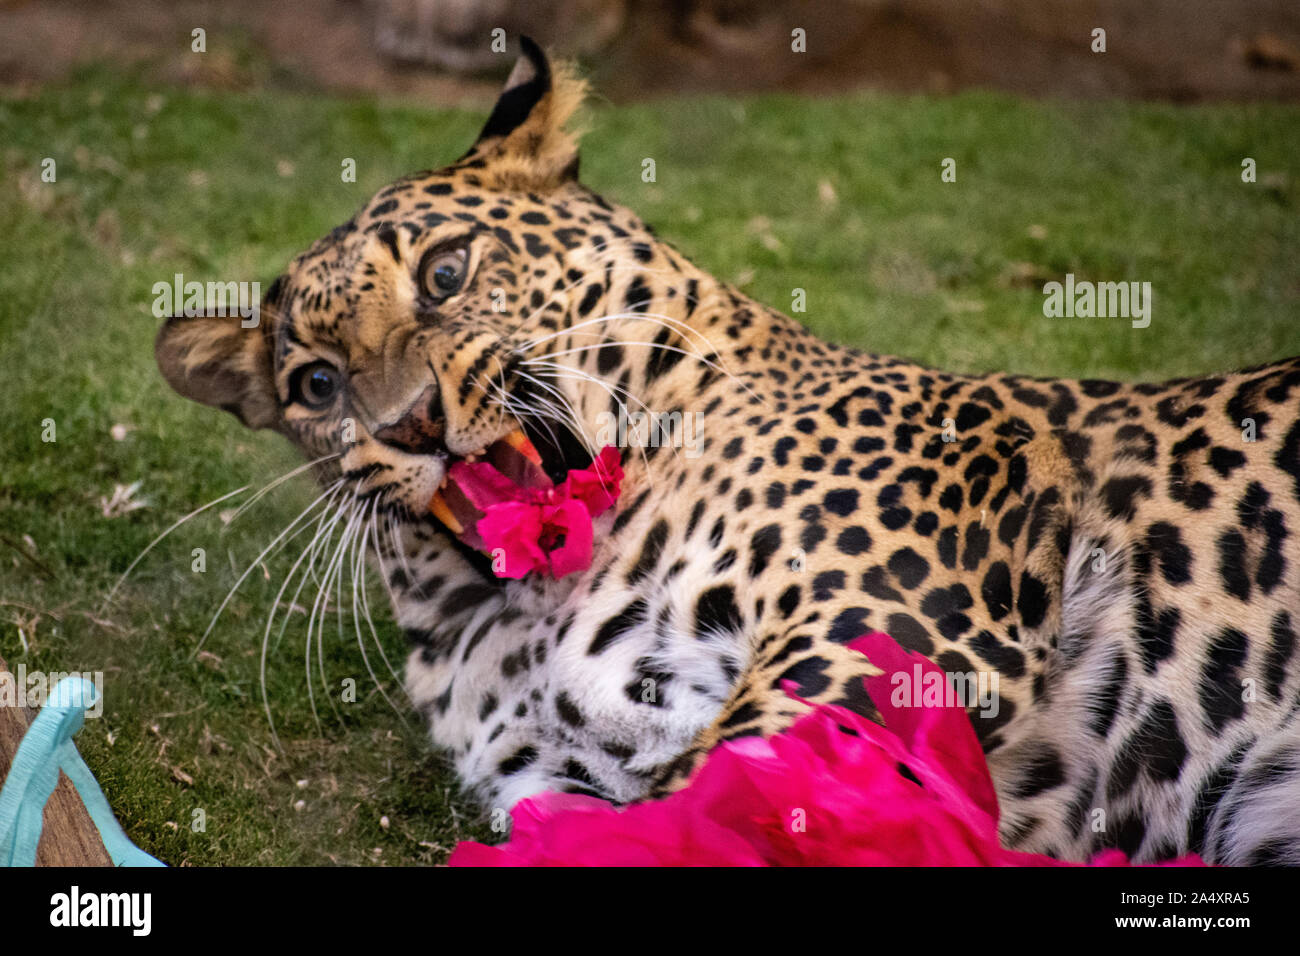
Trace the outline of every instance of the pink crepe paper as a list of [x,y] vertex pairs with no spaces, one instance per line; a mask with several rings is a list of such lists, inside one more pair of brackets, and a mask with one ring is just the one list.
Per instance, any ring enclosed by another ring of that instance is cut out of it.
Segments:
[[501,577],[517,579],[536,571],[557,578],[591,567],[593,540],[592,520],[613,506],[620,493],[623,476],[618,449],[607,445],[588,468],[571,471],[560,485],[546,488],[524,487],[515,483],[486,461],[458,462],[450,468],[449,477],[483,515],[474,526],[487,552],[503,556],[503,566],[495,572]]
[[[744,737],[718,745],[685,788],[663,799],[619,807],[589,796],[547,792],[520,801],[512,810],[513,832],[509,842],[497,847],[461,842],[449,861],[452,866],[503,865],[1071,865],[1050,857],[1004,849],[998,839],[998,804],[985,758],[962,706],[895,706],[890,702],[890,674],[940,670],[928,658],[904,650],[885,634],[871,633],[850,643],[884,673],[866,680],[867,689],[884,720],[884,727],[838,705],[820,705],[785,731],[768,738]],[[1123,852],[1109,849],[1094,856],[1089,865],[1128,865]],[[1202,865],[1192,854],[1177,862],[1186,865]]]

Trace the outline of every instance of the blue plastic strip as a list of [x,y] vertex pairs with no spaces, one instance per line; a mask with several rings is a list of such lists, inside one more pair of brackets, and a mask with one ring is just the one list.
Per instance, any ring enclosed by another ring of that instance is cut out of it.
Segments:
[[165,865],[133,844],[117,822],[100,787],[74,745],[73,736],[82,727],[86,710],[94,704],[96,690],[93,684],[81,677],[66,677],[58,683],[21,741],[0,793],[0,866],[34,866],[43,826],[43,810],[57,783],[60,769],[69,777],[86,807],[115,866],[161,866]]

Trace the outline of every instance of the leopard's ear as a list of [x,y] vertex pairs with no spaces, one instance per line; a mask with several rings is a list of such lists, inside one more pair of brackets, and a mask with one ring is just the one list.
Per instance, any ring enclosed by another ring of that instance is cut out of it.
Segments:
[[240,316],[173,316],[164,323],[155,340],[155,355],[159,368],[169,385],[182,396],[232,413],[251,429],[274,428],[281,422],[280,406],[274,383],[270,344],[264,329],[269,328],[268,314],[264,305],[255,327],[244,327]]
[[461,162],[480,160],[486,173],[501,188],[545,190],[577,179],[579,160],[579,133],[570,128],[572,118],[586,96],[587,86],[568,63],[552,65],[544,52],[530,37],[520,38],[522,51],[477,141]]

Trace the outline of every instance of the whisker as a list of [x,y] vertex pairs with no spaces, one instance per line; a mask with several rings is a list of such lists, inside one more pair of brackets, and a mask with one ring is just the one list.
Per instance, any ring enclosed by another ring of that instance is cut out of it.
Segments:
[[559,441],[553,429],[551,429],[547,419],[573,431],[569,422],[556,412],[550,415],[543,415],[530,408],[517,398],[504,391],[494,382],[487,382],[489,386],[498,389],[499,395],[494,396],[479,381],[473,383],[486,397],[511,414],[523,428],[521,417],[534,421],[543,426],[552,442],[558,445]]
[[115,594],[133,570],[145,556],[151,552],[154,547],[175,530],[191,519],[226,500],[248,489],[251,485],[244,485],[213,500],[192,511],[176,521],[150,542],[130,564],[106,596],[100,608],[101,614]]
[[[604,382],[589,374],[580,370],[572,369],[553,363],[538,363],[539,369],[543,364],[552,369],[560,368],[567,372],[572,371],[576,375],[564,377],[572,381],[589,381],[605,389],[609,395],[619,406],[626,417],[627,407]],[[646,469],[646,474],[652,488],[654,479],[649,466],[649,460],[643,446],[640,450]],[[593,461],[599,471],[603,470],[599,457],[599,450],[595,449],[593,441],[590,444]],[[528,373],[520,371],[520,374],[542,385],[541,381]],[[555,372],[550,373],[553,377]]]
[[[282,542],[287,543],[286,536],[290,539],[305,529],[305,525],[290,536],[290,532],[327,497],[331,500],[341,484],[341,478],[327,488],[309,504],[262,551],[239,577],[222,601],[191,655],[191,660],[198,654],[223,611],[243,583],[256,567]],[[325,507],[329,507],[328,500]]]
[[[625,388],[609,384],[587,372],[552,363],[542,363],[543,366],[551,369],[550,374],[557,377],[578,381],[588,381],[595,385],[604,389],[619,406],[624,416],[629,417],[626,403],[619,399],[615,389],[622,393],[635,402],[650,415],[655,414],[646,404]],[[646,469],[646,473],[652,488],[654,479],[645,450],[644,442],[639,446]],[[673,446],[674,456],[679,456],[677,449]],[[640,433],[638,428],[638,438]]]
[[324,618],[328,611],[329,595],[336,570],[341,564],[342,556],[348,537],[348,533],[354,519],[355,489],[353,489],[353,499],[341,505],[340,513],[347,516],[340,531],[339,540],[327,562],[323,577],[319,581],[317,593],[308,622],[305,644],[305,664],[308,695],[313,717],[317,724],[318,732],[323,734],[315,701],[311,672],[311,651],[313,643],[313,629],[315,629],[318,663],[323,687],[330,705],[337,715],[337,707],[328,691],[328,685],[325,678],[323,659],[323,634]]
[[[682,320],[660,312],[640,311],[634,312],[624,311],[592,317],[542,336],[536,337],[518,346],[515,352],[528,352],[541,345],[590,326],[607,324],[617,321],[644,321],[677,332],[685,337],[689,336],[697,339],[711,350],[715,350],[713,343],[704,333]],[[600,334],[592,332],[583,334],[589,335]]]
[[[341,504],[338,508],[322,511],[316,523],[316,529],[304,552],[304,556],[307,560],[305,573],[290,603],[290,616],[303,589],[310,580],[319,583],[319,576],[316,572],[315,566],[320,556],[329,549],[332,543],[335,530],[345,514],[345,509]],[[290,617],[286,617],[279,632],[273,649],[278,651],[283,641],[283,637]]]
[[[344,640],[344,629],[343,624],[344,608],[343,589],[345,578],[343,568],[345,559],[355,565],[355,548],[359,533],[364,526],[366,504],[357,498],[354,491],[353,514],[346,529],[341,543],[338,564],[334,577],[337,601],[336,610],[336,621],[340,646]],[[329,687],[325,678],[323,654],[323,640],[318,640],[318,665],[323,686]],[[343,725],[342,715],[335,703],[333,693],[329,693],[327,697],[341,726]],[[323,633],[318,633],[318,638],[322,637]],[[355,590],[353,596],[355,605]]]
[[370,677],[376,688],[395,713],[402,717],[401,711],[388,695],[371,664],[361,629],[362,609],[369,629],[377,644],[378,640],[370,614],[365,585],[365,555],[366,543],[374,525],[374,515],[378,502],[373,502],[357,538],[360,549],[360,560],[356,548],[352,551],[350,567],[352,594],[352,615],[357,644]]
[[[506,338],[513,335],[520,329],[532,323],[542,312],[579,286],[593,281],[591,274],[585,274],[579,278],[568,283],[558,289],[554,289],[540,305],[531,311],[505,333]],[[673,270],[644,267],[640,264],[610,264],[613,260],[612,256],[602,261],[597,259],[594,264],[607,277],[626,272],[641,274],[667,274]],[[555,334],[563,334],[562,329]]]
[[[368,602],[368,595],[363,583],[361,597],[367,623],[373,640],[384,664],[390,675],[399,688],[406,694],[405,685],[388,659],[373,623]],[[372,519],[370,530],[370,536],[380,568],[380,575],[386,589],[388,588],[381,547],[378,539],[379,529],[379,522]]]
[[639,346],[676,353],[693,358],[737,384],[751,396],[764,405],[770,404],[745,381],[731,372],[722,365],[698,353],[664,343],[640,341],[612,340],[592,345],[579,346],[548,353],[537,357],[523,360],[522,364],[531,365],[537,362],[572,354],[576,354],[614,346],[625,347]]
[[[274,743],[278,750],[284,751],[276,730],[273,716],[270,706],[266,677],[270,643],[270,632],[284,593],[292,582],[302,562],[315,553],[312,549],[322,532],[318,527],[316,535],[308,546],[304,548],[286,575],[277,593],[268,616],[261,646],[259,672],[262,701]],[[305,574],[290,603],[290,607],[284,618],[277,644],[283,635],[294,605],[308,578]],[[342,515],[342,509],[333,512],[329,527],[332,528]],[[341,479],[335,483],[335,493],[342,482]]]
[[572,426],[571,430],[582,439],[589,452],[594,456],[599,451],[595,447],[595,442],[588,432],[573,406],[559,389],[545,382],[538,378],[520,370],[518,374],[545,389],[557,398],[563,405],[563,409],[556,409],[557,412],[563,411],[568,417],[568,423]]
[[333,453],[308,462],[273,480],[257,492],[246,502],[239,507],[231,518],[229,524],[233,524],[241,515],[279,485],[312,467],[342,456],[342,453]]
[[405,544],[402,539],[400,523],[394,521],[390,515],[387,522],[393,540],[396,546],[396,551],[408,580],[415,581],[415,575],[408,562]]
[[[689,351],[678,347],[654,342],[615,340],[591,345],[579,346],[548,353],[544,356],[525,360],[522,364],[531,365],[538,361],[615,346],[624,347],[640,346],[677,353],[693,358],[724,375],[735,378],[721,366],[696,352]],[[743,383],[747,389],[747,384]]]

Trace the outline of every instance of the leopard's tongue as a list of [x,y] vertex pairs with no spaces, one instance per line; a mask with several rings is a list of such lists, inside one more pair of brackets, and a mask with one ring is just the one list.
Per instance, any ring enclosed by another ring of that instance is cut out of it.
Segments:
[[518,500],[520,489],[543,489],[553,487],[553,483],[543,469],[541,456],[522,431],[517,431],[488,447],[480,460],[490,465],[492,469],[475,467],[472,459],[452,464],[442,487],[434,493],[429,504],[430,512],[463,541],[480,549],[483,543],[474,529],[478,521],[494,503]]

